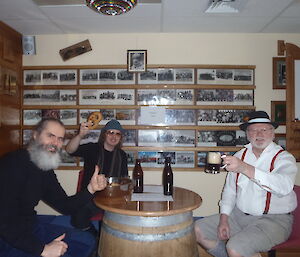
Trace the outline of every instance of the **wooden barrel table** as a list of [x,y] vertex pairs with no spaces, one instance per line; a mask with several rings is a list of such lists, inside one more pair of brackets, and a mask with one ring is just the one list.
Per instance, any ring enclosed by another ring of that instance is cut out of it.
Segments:
[[100,257],[168,257],[172,256],[181,257],[198,257],[198,251],[193,228],[193,220],[192,211],[200,206],[202,199],[198,194],[184,188],[174,187],[173,201],[161,201],[157,202],[141,201],[130,201],[127,196],[121,199],[112,199],[109,201],[100,195],[96,195],[95,200],[96,205],[105,210],[104,218],[102,222],[100,239],[98,253]]

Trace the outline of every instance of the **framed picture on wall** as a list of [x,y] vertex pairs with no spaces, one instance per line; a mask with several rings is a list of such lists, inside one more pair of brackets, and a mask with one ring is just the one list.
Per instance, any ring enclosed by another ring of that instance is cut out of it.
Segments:
[[127,50],[127,64],[128,72],[142,72],[146,71],[147,59],[147,50]]
[[77,83],[77,70],[75,69],[70,70],[68,69],[63,69],[61,70],[24,70],[23,77],[23,84],[26,85],[76,85]]
[[286,69],[285,58],[283,57],[273,57],[273,89],[286,89]]
[[286,101],[271,101],[271,119],[276,122],[280,125],[285,125],[286,123]]

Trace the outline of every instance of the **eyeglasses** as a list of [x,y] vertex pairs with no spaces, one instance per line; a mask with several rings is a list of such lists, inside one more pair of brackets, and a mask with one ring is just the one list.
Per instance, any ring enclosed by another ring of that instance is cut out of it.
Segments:
[[105,133],[108,135],[113,136],[115,135],[116,137],[120,137],[123,135],[119,132],[117,132],[109,130]]
[[250,129],[246,130],[250,133],[248,134],[256,134],[260,133],[265,134],[270,133],[268,132],[273,131],[273,128],[264,128],[260,129]]

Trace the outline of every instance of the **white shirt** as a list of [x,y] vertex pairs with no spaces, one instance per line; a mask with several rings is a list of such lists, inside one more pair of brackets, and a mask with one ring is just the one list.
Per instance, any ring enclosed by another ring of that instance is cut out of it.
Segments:
[[[252,145],[250,144],[244,145],[248,149],[244,161],[249,164],[255,167],[255,172],[254,179],[250,180],[247,176],[240,174],[238,178],[238,185],[236,190],[236,181],[237,173],[229,172],[226,178],[224,189],[222,193],[222,199],[220,202],[220,212],[229,215],[235,206],[236,205],[242,212],[254,215],[262,215],[264,211],[266,203],[266,195],[268,190],[271,194],[271,199],[270,203],[269,214],[282,214],[291,212],[297,207],[297,198],[293,188],[297,172],[297,167],[295,158],[289,153],[286,151],[281,152],[277,157],[274,163],[274,168],[272,172],[270,172],[270,167],[272,159],[281,148],[281,147],[273,142],[265,149],[257,159],[252,150]],[[235,154],[240,160],[245,149],[242,149]]]

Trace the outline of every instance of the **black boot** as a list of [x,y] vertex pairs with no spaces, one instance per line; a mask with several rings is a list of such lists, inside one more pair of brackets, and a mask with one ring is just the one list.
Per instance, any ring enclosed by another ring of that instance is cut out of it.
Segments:
[[94,238],[98,240],[99,239],[98,236],[99,238],[98,231],[94,226],[92,223],[89,228],[85,229],[82,230],[88,232],[93,235]]

